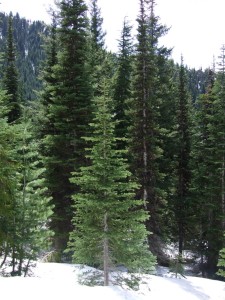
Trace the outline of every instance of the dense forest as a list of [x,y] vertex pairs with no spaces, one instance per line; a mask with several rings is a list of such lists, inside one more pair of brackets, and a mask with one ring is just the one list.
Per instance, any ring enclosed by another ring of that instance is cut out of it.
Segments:
[[103,17],[97,0],[91,0],[89,6],[82,0],[59,0],[57,12],[51,12],[52,24],[48,26],[40,21],[31,22],[17,15],[0,13],[0,49],[1,53],[0,96],[0,272],[11,276],[26,275],[32,262],[43,255],[50,261],[63,262],[67,261],[102,268],[104,272],[104,284],[109,285],[109,269],[123,264],[130,272],[150,272],[156,263],[167,266],[173,263],[166,253],[166,247],[173,244],[177,251],[176,263],[180,266],[185,263],[184,253],[187,249],[199,257],[198,266],[203,277],[222,279],[225,275],[225,117],[225,47],[222,46],[218,64],[209,69],[191,69],[183,63],[183,56],[178,64],[171,59],[171,49],[160,45],[160,40],[169,30],[155,14],[155,0],[139,0],[136,37],[132,36],[132,26],[125,17],[116,54],[108,51],[104,41]]

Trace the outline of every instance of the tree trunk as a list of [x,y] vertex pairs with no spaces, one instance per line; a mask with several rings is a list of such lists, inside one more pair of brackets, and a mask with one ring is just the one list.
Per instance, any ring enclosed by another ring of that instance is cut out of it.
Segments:
[[109,284],[109,249],[107,233],[108,231],[108,222],[107,217],[108,219],[107,213],[105,213],[104,218],[104,230],[105,234],[104,241],[104,258],[103,256],[104,262],[104,286],[108,286]]

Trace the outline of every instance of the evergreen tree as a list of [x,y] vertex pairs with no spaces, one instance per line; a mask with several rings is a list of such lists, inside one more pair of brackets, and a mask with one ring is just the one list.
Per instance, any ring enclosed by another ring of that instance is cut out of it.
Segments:
[[[129,105],[128,103],[131,98],[132,88],[131,84],[133,67],[132,64],[132,57],[134,53],[133,48],[133,43],[131,35],[132,26],[130,26],[126,18],[124,19],[123,27],[119,44],[118,64],[118,68],[115,81],[113,98],[114,98],[115,115],[114,119],[118,121],[115,128],[115,135],[119,138],[123,138],[128,137],[128,128],[130,125],[130,118],[128,115],[128,109]],[[123,149],[127,147],[127,142],[121,139],[118,143],[118,148]]]
[[18,79],[18,72],[16,66],[16,60],[15,47],[13,37],[13,22],[12,15],[10,15],[8,21],[8,34],[7,39],[6,60],[6,68],[4,72],[4,88],[9,96],[9,107],[10,109],[8,113],[8,122],[11,123],[15,121],[19,118],[21,113],[20,104],[20,100],[18,88],[19,84]]
[[0,200],[1,198],[0,205],[0,254],[1,260],[0,268],[3,266],[7,257],[9,250],[8,244],[10,240],[10,236],[9,232],[10,230],[9,225],[9,221],[11,217],[12,213],[13,205],[11,196],[14,184],[12,180],[15,169],[15,163],[12,157],[12,153],[9,141],[11,141],[14,137],[13,127],[9,125],[6,117],[8,113],[7,105],[5,105],[7,98],[5,92],[1,90],[0,93],[0,128],[1,126],[0,135]]
[[[18,13],[10,16],[4,13],[0,12],[0,20],[1,18],[0,27],[1,36],[0,43],[0,51],[4,52],[7,47],[8,33],[7,27],[8,29],[9,18],[12,17],[13,33],[13,39],[16,50],[15,64],[18,71],[18,77],[19,85],[18,90],[22,101],[27,102],[31,100],[36,100],[37,96],[35,91],[40,91],[42,88],[42,82],[39,77],[40,73],[41,65],[45,58],[45,51],[43,46],[45,38],[49,33],[48,26],[44,22],[40,21],[31,21],[24,18],[20,18]],[[0,76],[2,77],[2,72],[0,72]],[[3,68],[5,64],[4,62]]]
[[91,161],[90,166],[82,167],[80,171],[73,174],[72,182],[80,187],[80,193],[74,195],[74,204],[75,214],[73,220],[74,230],[70,235],[69,249],[73,251],[73,259],[75,263],[99,266],[103,268],[104,272],[104,285],[109,285],[109,272],[110,268],[121,264],[127,267],[130,272],[140,272],[149,271],[152,267],[154,263],[154,258],[148,249],[146,241],[147,237],[147,232],[143,223],[147,218],[147,214],[143,209],[143,200],[134,200],[135,192],[138,186],[131,178],[127,163],[121,155],[121,151],[116,150],[116,141],[114,133],[115,125],[112,116],[112,100],[109,93],[106,79],[102,85],[103,96],[96,97],[92,103],[95,108],[94,115],[94,121],[90,124],[93,130],[93,136],[85,138],[93,144],[87,151],[86,157]]
[[179,254],[181,257],[184,245],[185,236],[187,228],[187,215],[189,206],[188,205],[188,200],[190,181],[190,150],[191,152],[190,143],[190,132],[189,109],[189,96],[187,90],[187,83],[185,75],[185,69],[183,63],[183,57],[181,61],[179,79],[178,102],[177,121],[178,126],[177,131],[177,190],[176,190],[174,207],[176,222],[177,222],[178,240]]
[[[46,54],[46,58],[42,72],[43,90],[40,94],[39,92],[40,101],[38,101],[36,106],[37,112],[37,119],[35,123],[36,131],[36,136],[42,140],[46,135],[50,134],[54,134],[54,124],[51,123],[49,117],[49,109],[52,103],[52,94],[54,89],[57,85],[57,80],[54,75],[54,68],[58,62],[57,53],[57,21],[56,16],[54,11],[52,17],[52,22],[48,39],[46,39],[45,50]],[[49,154],[44,151],[44,145],[41,145],[41,151],[42,155],[47,156],[45,155]]]
[[210,174],[212,177],[212,191],[209,211],[207,237],[207,248],[206,257],[207,261],[206,266],[208,277],[214,277],[217,270],[217,265],[219,257],[219,251],[224,247],[223,233],[225,229],[224,216],[225,218],[225,202],[224,197],[225,186],[224,182],[225,166],[224,160],[225,154],[225,134],[224,130],[225,126],[224,122],[225,98],[225,47],[223,46],[221,50],[219,69],[213,89],[214,99],[211,120],[209,128],[210,132],[211,148],[211,159],[212,169]]
[[49,230],[49,219],[52,214],[52,208],[50,205],[50,197],[46,196],[47,192],[46,184],[43,175],[45,170],[42,166],[39,156],[37,142],[34,138],[32,132],[32,111],[24,111],[22,123],[18,127],[19,140],[16,140],[15,150],[16,148],[17,150],[15,154],[19,164],[17,173],[15,176],[16,182],[15,201],[13,214],[14,218],[13,224],[15,229],[14,232],[12,248],[13,275],[26,275],[29,269],[30,263],[36,260],[41,251],[48,250],[50,243],[52,234]]
[[103,30],[102,26],[103,20],[100,9],[98,6],[98,1],[96,0],[91,0],[90,11],[90,30],[89,57],[88,55],[90,67],[91,83],[94,96],[95,95],[99,95],[99,81],[100,83],[102,77],[101,70],[102,65],[104,62],[105,57],[106,53],[105,48],[105,43],[104,38],[106,34]]
[[[194,228],[190,227],[189,229],[193,240],[197,241],[197,245],[194,246],[199,252],[201,256],[201,267],[203,276],[207,276],[208,269],[211,259],[209,254],[212,246],[208,247],[211,239],[212,241],[215,232],[211,222],[214,222],[212,216],[214,215],[213,211],[216,207],[214,203],[216,198],[215,196],[218,192],[216,171],[214,162],[215,146],[212,137],[212,129],[214,110],[215,94],[213,90],[215,82],[215,75],[213,70],[209,70],[208,81],[205,94],[199,96],[196,101],[196,107],[194,111],[193,118],[191,165],[192,169],[191,194],[192,201],[191,205],[193,223]],[[208,267],[204,267],[205,261],[208,262]]]
[[0,160],[1,170],[0,174],[1,190],[0,221],[0,248],[2,261],[1,266],[4,272],[4,267],[11,266],[11,276],[20,275],[26,275],[32,261],[36,260],[41,251],[45,250],[49,243],[51,234],[48,229],[48,219],[51,215],[51,208],[49,205],[49,197],[45,197],[46,189],[43,177],[44,169],[40,167],[39,153],[37,151],[37,144],[32,135],[31,130],[32,125],[30,124],[31,115],[22,123],[18,124],[8,124],[4,118],[0,119],[2,127],[1,135]]
[[136,196],[144,200],[146,210],[150,213],[150,219],[147,223],[147,228],[154,234],[148,239],[151,240],[150,247],[155,248],[156,253],[160,247],[155,239],[160,235],[161,227],[159,218],[160,216],[160,208],[164,200],[163,190],[161,188],[163,178],[159,171],[159,159],[162,155],[162,151],[160,145],[159,115],[160,99],[158,92],[160,87],[159,74],[159,58],[168,54],[164,47],[160,48],[158,45],[158,39],[167,32],[166,28],[158,23],[158,19],[154,13],[155,1],[140,0],[140,13],[138,17],[138,28],[136,56],[136,70],[134,86],[134,93],[131,108],[132,122],[130,148],[133,159],[132,166],[133,173],[138,177],[138,182],[141,186]]
[[[57,57],[58,62],[53,68],[53,75],[51,75],[54,79],[56,84],[53,83],[53,88],[50,92],[50,98],[51,104],[48,108],[48,121],[52,127],[51,131],[45,137],[43,143],[45,147],[46,158],[47,178],[48,185],[54,206],[54,213],[51,224],[51,227],[55,233],[55,239],[54,246],[59,252],[65,248],[67,243],[68,234],[71,229],[71,196],[74,192],[74,187],[69,181],[72,171],[80,169],[79,167],[86,164],[86,159],[84,156],[84,150],[86,146],[86,142],[80,138],[87,135],[88,125],[90,118],[90,98],[91,92],[87,61],[87,35],[88,31],[87,8],[82,0],[71,1],[67,0],[59,3],[59,24],[57,38],[59,52]],[[47,81],[46,90],[50,87]]]
[[105,43],[104,38],[106,34],[102,29],[103,19],[101,15],[101,11],[99,7],[98,6],[98,0],[91,0],[90,15],[91,15],[90,24],[91,40],[92,50],[95,50],[96,51],[104,49]]
[[222,48],[221,63],[221,67],[216,77],[212,70],[210,70],[208,84],[205,95],[201,95],[197,100],[196,107],[197,112],[195,116],[195,128],[193,142],[193,176],[192,191],[194,195],[195,203],[194,208],[196,216],[199,222],[195,229],[199,227],[199,244],[202,260],[202,268],[203,276],[214,278],[217,271],[217,265],[219,256],[219,252],[223,247],[224,217],[225,213],[224,208],[224,151],[225,147],[224,138],[224,86],[224,73],[225,68],[224,59],[224,51]]

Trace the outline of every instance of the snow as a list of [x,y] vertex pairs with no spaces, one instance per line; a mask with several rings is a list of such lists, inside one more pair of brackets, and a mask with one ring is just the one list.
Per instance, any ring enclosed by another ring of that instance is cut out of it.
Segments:
[[34,267],[32,276],[28,277],[0,277],[0,281],[1,299],[34,300],[50,300],[69,299],[84,300],[88,299],[97,300],[119,300],[123,299],[132,300],[159,300],[163,299],[170,300],[194,300],[200,299],[225,300],[225,282],[188,276],[185,278],[172,278],[170,274],[164,272],[161,276],[149,275],[144,276],[145,284],[142,284],[139,291],[133,291],[117,286],[104,287],[100,286],[90,287],[78,284],[77,277],[81,270],[78,265],[54,263],[38,263],[35,269]]

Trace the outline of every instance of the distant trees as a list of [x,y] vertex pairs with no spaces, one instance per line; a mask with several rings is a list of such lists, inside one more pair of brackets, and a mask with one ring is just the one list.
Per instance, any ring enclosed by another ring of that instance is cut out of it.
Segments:
[[[1,18],[0,27],[1,34],[0,45],[0,50],[2,53],[6,53],[5,51],[7,46],[8,26],[9,18],[12,18],[13,36],[15,59],[15,65],[17,69],[17,75],[19,83],[18,90],[22,102],[27,102],[31,100],[36,100],[37,96],[36,91],[39,91],[42,87],[42,82],[39,77],[42,63],[45,59],[45,52],[44,48],[45,38],[49,33],[47,25],[40,21],[36,21],[32,22],[20,17],[18,13],[15,15],[7,15],[4,13],[0,12],[0,20]],[[4,64],[0,73],[0,79],[3,75],[2,71],[6,65],[3,59],[0,64]]]

